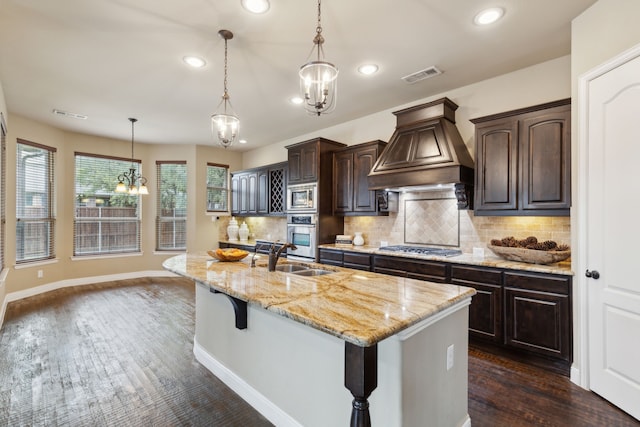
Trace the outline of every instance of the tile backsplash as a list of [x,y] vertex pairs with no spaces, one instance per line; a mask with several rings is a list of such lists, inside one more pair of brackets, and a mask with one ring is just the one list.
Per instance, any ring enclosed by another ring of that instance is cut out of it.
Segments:
[[[422,244],[438,246],[458,247],[465,253],[473,253],[473,247],[485,248],[491,239],[512,236],[523,238],[534,235],[540,240],[553,240],[560,244],[571,244],[570,217],[512,217],[474,216],[473,211],[463,210],[458,211],[456,202],[452,191],[442,192],[426,192],[404,193],[400,195],[399,211],[382,217],[345,217],[345,225],[344,234],[353,234],[357,231],[362,232],[366,245],[379,246],[381,241],[385,241],[389,244]],[[247,217],[238,219],[239,223],[246,222],[249,227],[251,238],[286,241],[286,218],[278,217]],[[218,223],[220,238],[226,239],[229,217],[222,217]]]
[[[287,225],[286,218],[282,217],[236,217],[238,223],[246,222],[250,232],[249,237],[251,239],[262,239],[274,241],[286,241],[287,237]],[[218,232],[221,239],[227,239],[227,227],[231,218],[232,217],[221,217],[218,223],[219,230]]]
[[[472,253],[474,247],[485,248],[491,239],[512,236],[522,238],[533,235],[542,240],[554,240],[559,244],[571,245],[570,217],[489,217],[485,216],[475,217],[473,211],[452,209],[446,209],[448,201],[453,197],[452,191],[438,192],[404,193],[400,195],[399,211],[386,217],[345,217],[345,234],[352,234],[356,231],[363,232],[366,245],[379,246],[381,241],[386,241],[390,244],[407,244],[414,243],[438,245],[448,245],[455,233],[456,218],[459,220],[459,247],[465,253]],[[413,210],[417,208],[418,214]]]

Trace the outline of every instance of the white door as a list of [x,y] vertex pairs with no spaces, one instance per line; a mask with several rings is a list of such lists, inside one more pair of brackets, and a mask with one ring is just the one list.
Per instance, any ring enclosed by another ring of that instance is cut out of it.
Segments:
[[587,189],[586,257],[585,264],[587,271],[577,272],[591,278],[585,279],[588,301],[589,372],[591,389],[636,418],[640,419],[640,273],[640,188],[637,183],[640,175],[640,57],[637,56],[590,81],[588,88],[588,132],[586,149],[588,158]]

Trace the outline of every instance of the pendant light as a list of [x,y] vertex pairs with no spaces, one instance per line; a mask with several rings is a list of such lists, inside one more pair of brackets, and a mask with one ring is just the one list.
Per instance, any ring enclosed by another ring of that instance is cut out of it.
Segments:
[[[228,69],[227,54],[227,41],[233,38],[233,32],[224,29],[217,32],[225,40],[224,79],[224,92],[222,96],[222,100],[218,106],[219,111],[223,105],[222,111],[211,116],[212,132],[217,136],[218,142],[222,147],[227,148],[232,145],[238,135],[239,127],[239,120],[233,112],[229,98],[227,87],[227,73]],[[229,106],[229,113],[227,108]]]
[[338,69],[332,64],[323,60],[324,56],[323,46],[324,40],[322,35],[321,18],[321,0],[318,0],[316,35],[313,40],[314,46],[311,51],[310,58],[316,49],[316,60],[307,63],[301,67],[299,71],[301,96],[304,101],[305,110],[311,114],[319,116],[324,113],[331,113],[336,107]]
[[134,160],[134,125],[137,121],[136,117],[127,119],[131,122],[131,166],[128,172],[125,172],[118,176],[119,182],[115,190],[118,193],[127,193],[130,195],[135,195],[139,194],[144,195],[149,195],[148,190],[146,186],[147,180],[146,178],[137,172],[136,163]]

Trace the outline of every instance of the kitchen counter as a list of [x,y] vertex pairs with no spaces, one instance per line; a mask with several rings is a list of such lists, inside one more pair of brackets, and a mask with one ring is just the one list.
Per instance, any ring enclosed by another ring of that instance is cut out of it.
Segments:
[[484,249],[486,255],[482,258],[464,253],[462,255],[447,257],[431,255],[423,255],[412,253],[403,253],[380,250],[380,247],[327,244],[319,245],[320,248],[358,252],[380,255],[396,256],[405,258],[434,260],[452,263],[482,266],[516,270],[565,275],[575,275],[571,268],[571,262],[567,261],[546,265],[525,263],[506,260],[495,255],[487,248]]
[[281,272],[268,272],[266,266],[266,257],[261,257],[254,269],[249,266],[251,255],[240,262],[220,262],[203,253],[176,256],[165,261],[162,266],[170,271],[207,285],[212,289],[325,332],[357,345],[366,347],[374,344],[442,311],[451,306],[474,295],[476,290],[467,287],[439,284],[317,264],[309,264],[334,273],[309,278]]
[[[468,307],[475,290],[468,287],[427,282],[317,264],[310,264],[333,272],[326,275],[307,277],[281,272],[267,272],[266,257],[258,258],[256,268],[250,267],[250,256],[239,262],[224,263],[214,260],[204,253],[179,255],[164,261],[163,266],[168,270],[196,281],[196,336],[194,342],[195,357],[276,425],[307,426],[347,425],[348,411],[352,413],[351,426],[369,426],[369,409],[375,425],[397,426],[416,425],[429,418],[434,426],[462,425],[469,422],[467,410],[467,341]],[[238,322],[244,304],[244,322]],[[280,260],[279,264],[296,262]]]

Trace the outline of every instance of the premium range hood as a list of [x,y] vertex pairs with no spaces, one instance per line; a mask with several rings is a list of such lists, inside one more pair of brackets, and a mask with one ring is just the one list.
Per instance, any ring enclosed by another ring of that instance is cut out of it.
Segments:
[[446,97],[432,102],[411,107],[393,113],[397,118],[397,126],[388,144],[378,159],[368,176],[369,189],[385,189],[391,191],[402,189],[419,188],[436,188],[440,185],[448,185],[455,186],[459,208],[468,208],[473,198],[474,162],[455,124],[455,111],[459,106]]

